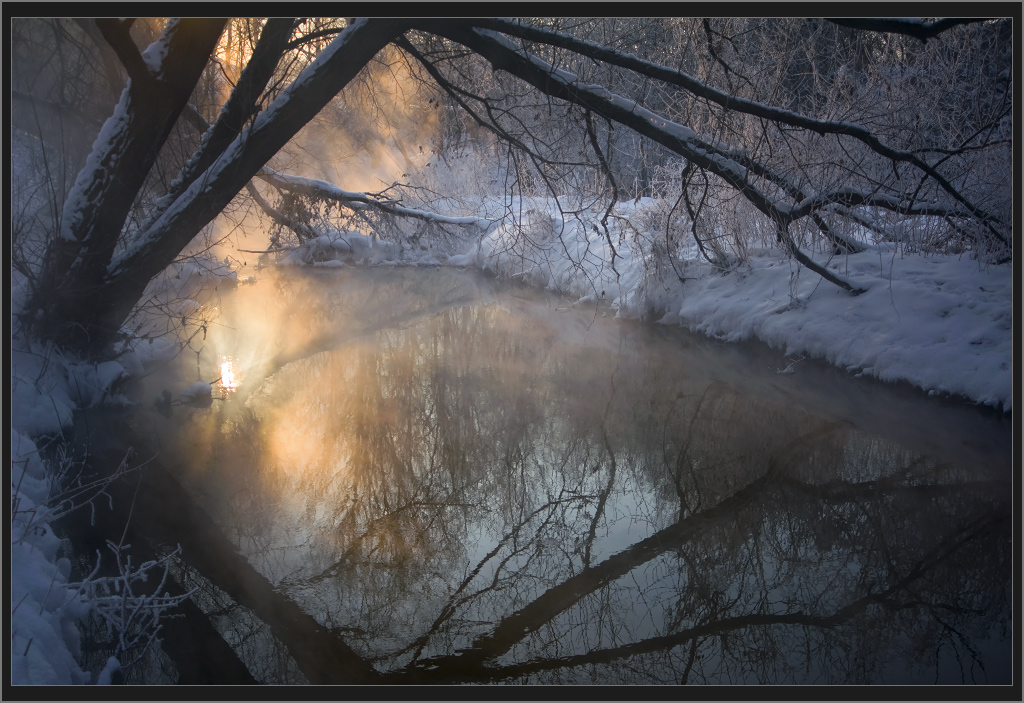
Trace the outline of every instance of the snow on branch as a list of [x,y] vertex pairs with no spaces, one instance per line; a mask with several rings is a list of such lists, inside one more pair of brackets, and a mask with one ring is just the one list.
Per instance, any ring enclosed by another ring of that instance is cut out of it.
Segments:
[[280,189],[322,200],[327,200],[341,204],[356,210],[371,208],[393,215],[418,219],[429,222],[474,227],[484,232],[493,224],[492,220],[470,216],[462,217],[446,216],[424,210],[403,206],[391,201],[381,200],[369,194],[344,190],[326,181],[283,174],[265,167],[259,175],[262,179]]
[[829,192],[821,193],[804,199],[795,206],[788,209],[789,215],[795,220],[822,209],[827,205],[838,204],[848,207],[866,206],[871,207],[879,207],[902,214],[918,216],[931,216],[965,218],[970,218],[972,213],[955,207],[951,208],[929,203],[908,203],[897,198],[878,193],[871,193],[853,188],[842,188]]
[[[431,30],[467,46],[489,60],[496,69],[504,70],[527,82],[547,94],[573,103],[623,124],[663,145],[697,165],[722,178],[775,223],[778,239],[798,261],[836,285],[856,295],[863,291],[820,266],[802,252],[789,234],[789,226],[796,218],[793,205],[779,202],[757,188],[748,178],[749,170],[730,154],[736,154],[717,142],[702,139],[691,129],[667,119],[641,106],[637,102],[611,92],[603,86],[582,83],[575,74],[557,68],[513,44],[510,40],[490,30],[431,25]],[[809,208],[799,216],[811,214],[814,208]]]
[[390,19],[359,19],[348,26],[332,41],[244,131],[219,153],[218,158],[175,199],[150,226],[144,230],[121,252],[113,257],[107,268],[107,280],[112,281],[129,276],[140,266],[154,274],[225,206],[288,140],[358,73],[359,69],[404,27],[404,22]]
[[247,191],[260,208],[276,223],[292,230],[301,240],[312,239],[316,237],[316,235],[307,224],[296,220],[272,206],[260,193],[251,180],[246,187]]
[[612,92],[602,85],[582,83],[572,72],[561,69],[518,47],[508,39],[492,31],[429,24],[429,30],[464,44],[489,60],[495,68],[504,70],[524,80],[545,93],[571,102],[629,127],[635,131],[650,138],[720,177],[745,196],[758,209],[774,220],[787,219],[787,214],[778,208],[772,199],[749,181],[747,168],[730,156],[728,148],[711,140],[700,137],[691,129],[643,107],[635,101]]
[[[823,120],[733,95],[712,87],[685,73],[605,46],[578,39],[564,33],[530,26],[517,21],[496,19],[473,20],[475,26],[566,49],[595,60],[606,62],[685,89],[696,96],[709,100],[728,109],[821,134],[845,135],[862,142],[876,153],[893,161],[909,163],[933,180],[970,213],[984,223],[991,233],[1005,244],[1010,243],[1007,235],[994,226],[1004,224],[996,217],[971,202],[946,178],[917,154],[889,146],[868,129],[855,123]],[[980,20],[949,19],[915,25],[933,36],[955,24]],[[882,22],[909,28],[913,23],[909,20],[852,20],[856,22]],[[558,71],[558,77],[569,75],[564,71]],[[840,24],[845,20],[832,20]],[[505,45],[515,47],[505,40]]]
[[[131,546],[107,540],[107,547],[113,553],[117,576],[97,577],[100,564],[98,550],[96,568],[90,576],[80,583],[71,585],[88,604],[92,612],[104,626],[106,638],[114,644],[114,652],[100,676],[99,683],[110,683],[110,674],[119,669],[125,669],[142,660],[151,649],[158,645],[163,620],[174,615],[173,611],[190,598],[196,589],[176,595],[170,595],[168,579],[173,561],[182,553],[180,545],[162,558],[134,565],[128,550]],[[155,585],[147,583],[154,574],[158,579]]]

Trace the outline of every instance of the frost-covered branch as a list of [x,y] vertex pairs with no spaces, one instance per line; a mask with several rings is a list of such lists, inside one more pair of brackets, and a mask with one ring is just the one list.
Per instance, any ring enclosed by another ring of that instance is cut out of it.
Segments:
[[[83,599],[103,625],[107,641],[114,643],[112,658],[100,676],[100,683],[110,683],[109,678],[114,671],[127,668],[139,662],[159,643],[163,619],[175,616],[171,612],[191,597],[196,589],[183,594],[171,596],[167,589],[171,564],[181,553],[180,544],[175,550],[158,560],[151,560],[135,566],[128,551],[131,546],[107,540],[107,547],[113,555],[117,576],[101,577],[96,575],[100,567],[100,556],[97,551],[97,564],[92,574],[81,582],[69,585],[74,591],[74,597]],[[154,586],[150,583],[153,576],[158,579]]]
[[259,207],[277,224],[291,229],[301,240],[313,239],[317,236],[307,224],[294,218],[275,208],[261,195],[255,185],[251,182],[246,185],[247,191]]
[[311,179],[279,173],[265,167],[258,176],[279,189],[317,199],[337,203],[355,210],[371,208],[392,215],[412,218],[434,223],[464,226],[484,231],[494,224],[492,220],[472,216],[454,217],[400,205],[392,201],[383,200],[366,193],[345,190],[323,180]]
[[901,214],[917,216],[931,216],[971,219],[972,213],[956,207],[949,207],[928,203],[911,203],[885,194],[868,192],[854,188],[841,188],[808,197],[789,209],[790,217],[795,220],[824,209],[827,205],[838,204],[847,207],[867,206],[880,208]]
[[[948,194],[963,206],[970,215],[979,219],[1004,245],[1009,244],[1009,237],[1000,229],[1008,225],[971,201],[943,175],[914,152],[895,148],[885,143],[869,129],[854,123],[823,120],[734,95],[714,88],[683,72],[590,42],[577,39],[566,34],[528,25],[518,21],[494,19],[472,20],[473,24],[525,39],[571,50],[589,58],[627,69],[685,89],[695,95],[717,104],[728,110],[739,112],[817,133],[849,136],[865,144],[876,153],[892,161],[909,163],[933,180]],[[952,25],[945,25],[936,30],[926,29],[937,34]],[[946,20],[954,23],[969,22],[978,20]],[[882,22],[902,22],[897,19]],[[934,27],[941,23],[929,23]]]
[[[400,37],[394,43],[415,59],[435,82],[452,100],[460,108],[479,126],[491,132],[500,140],[507,143],[528,156],[536,163],[557,166],[577,166],[582,164],[548,158],[541,154],[503,127],[496,118],[493,101],[482,95],[474,93],[446,78],[432,61],[415,47],[406,37]],[[467,100],[482,105],[487,118],[471,106]]]
[[[581,83],[575,74],[557,68],[537,57],[516,47],[503,37],[487,30],[432,26],[434,30],[469,47],[489,60],[495,68],[504,70],[526,81],[547,94],[569,101],[625,125],[663,145],[692,162],[723,179],[776,224],[779,239],[798,260],[830,281],[855,294],[861,291],[815,263],[803,253],[788,234],[788,227],[796,218],[791,204],[780,202],[755,186],[749,178],[749,170],[729,155],[727,147],[701,138],[691,129],[667,119],[599,85]],[[810,209],[799,216],[811,213]]]

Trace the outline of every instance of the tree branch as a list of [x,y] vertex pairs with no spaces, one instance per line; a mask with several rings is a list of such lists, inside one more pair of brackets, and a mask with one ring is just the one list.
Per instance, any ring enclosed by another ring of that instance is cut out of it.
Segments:
[[278,224],[286,227],[292,230],[298,237],[300,241],[310,240],[316,238],[317,234],[306,224],[298,221],[273,207],[259,192],[255,186],[251,181],[245,185],[247,191],[260,208]]
[[129,32],[130,27],[135,19],[131,18],[123,20],[108,18],[97,18],[94,24],[115,53],[131,79],[140,83],[148,83],[152,81],[153,77]]
[[[93,337],[87,331],[75,333],[66,321],[90,318],[83,310],[84,301],[105,288],[104,275],[134,201],[189,97],[225,24],[223,19],[186,19],[170,22],[161,37],[165,51],[162,65],[175,67],[161,80],[131,81],[100,134],[109,129],[107,137],[97,139],[86,167],[79,175],[64,204],[60,231],[48,249],[43,262],[44,275],[28,307],[41,312],[40,324],[49,338],[78,347],[93,345],[93,339],[69,341],[69,335]],[[113,332],[107,327],[99,337]]]
[[924,42],[955,26],[986,21],[991,18],[943,18],[932,22],[915,19],[887,18],[824,18],[829,22],[841,26],[861,31],[871,31],[885,33],[894,33],[910,36]]
[[215,123],[210,127],[189,104],[184,113],[194,125],[207,124],[201,145],[172,184],[167,194],[160,199],[154,212],[141,229],[145,229],[161,215],[224,151],[241,132],[245,123],[256,110],[257,101],[270,79],[285,49],[293,24],[293,18],[271,18],[265,24],[251,57]]
[[[1003,225],[998,218],[972,203],[939,172],[913,152],[896,149],[884,143],[869,130],[855,123],[826,121],[732,95],[709,86],[683,72],[679,71],[558,32],[529,26],[516,21],[493,19],[475,19],[467,22],[475,26],[490,29],[521,38],[567,49],[596,60],[622,67],[685,89],[695,95],[711,101],[725,108],[822,134],[848,135],[865,144],[876,153],[893,161],[910,163],[935,181],[943,190],[960,203],[975,217],[984,223],[987,229],[1004,245],[1009,245],[1010,241],[1007,235],[994,227],[993,222]],[[963,20],[971,22],[983,20]]]
[[[573,103],[625,125],[642,135],[650,138],[721,178],[776,224],[780,237],[792,254],[801,262],[830,281],[855,294],[863,292],[816,264],[800,250],[788,234],[787,226],[797,218],[810,214],[815,208],[810,206],[798,212],[791,204],[777,202],[750,182],[747,169],[730,156],[729,150],[701,139],[690,129],[666,119],[632,101],[610,92],[605,87],[581,83],[575,75],[560,69],[510,44],[507,39],[487,30],[481,30],[462,24],[428,22],[429,30],[465,45],[489,60],[495,68],[509,72],[547,94]],[[887,201],[879,201],[883,207]]]
[[257,176],[281,190],[285,190],[321,200],[335,202],[356,210],[372,208],[387,214],[418,219],[423,221],[464,226],[471,226],[484,231],[491,226],[492,220],[470,216],[466,217],[446,216],[419,209],[411,208],[380,200],[365,193],[347,191],[325,181],[282,174],[265,167]]

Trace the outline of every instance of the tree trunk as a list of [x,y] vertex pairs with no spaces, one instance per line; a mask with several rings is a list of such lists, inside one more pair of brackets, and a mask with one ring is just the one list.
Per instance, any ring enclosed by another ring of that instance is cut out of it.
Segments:
[[114,113],[101,130],[87,161],[65,203],[60,231],[47,250],[42,269],[42,275],[29,309],[39,312],[42,319],[37,321],[41,336],[60,345],[86,349],[106,335],[88,324],[74,324],[88,319],[95,308],[96,296],[103,293],[105,268],[114,253],[134,201],[201,74],[227,20],[221,19],[172,20],[159,40],[147,52],[148,60],[135,49],[137,60],[145,72],[137,72],[123,92]]
[[41,320],[35,320],[40,336],[72,351],[101,356],[117,338],[121,327],[143,295],[149,281],[167,267],[189,243],[217,215],[273,155],[364,67],[380,49],[405,29],[405,23],[397,20],[361,20],[349,26],[252,125],[224,148],[209,168],[164,209],[160,217],[134,236],[124,249],[115,255],[115,247],[135,194],[154,163],[159,146],[184,107],[224,24],[208,29],[205,43],[197,46],[194,41],[168,52],[160,74],[166,78],[152,86],[126,89],[118,108],[101,133],[87,168],[81,173],[66,208],[65,230],[48,252],[45,269],[49,284],[40,287],[29,310],[40,311]]

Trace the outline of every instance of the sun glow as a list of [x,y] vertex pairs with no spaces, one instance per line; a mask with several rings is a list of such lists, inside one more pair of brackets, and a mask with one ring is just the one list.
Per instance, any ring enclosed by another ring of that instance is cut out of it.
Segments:
[[223,390],[228,391],[232,391],[238,388],[240,380],[234,366],[234,361],[232,357],[222,357],[220,385]]

